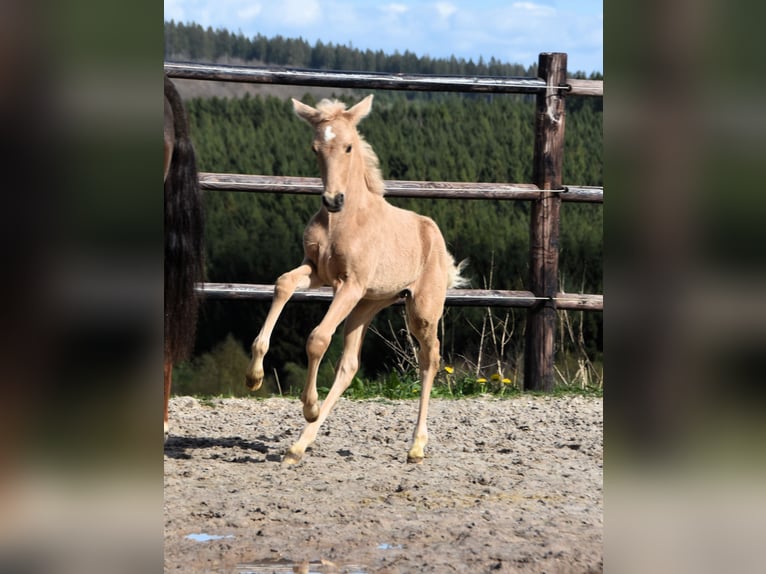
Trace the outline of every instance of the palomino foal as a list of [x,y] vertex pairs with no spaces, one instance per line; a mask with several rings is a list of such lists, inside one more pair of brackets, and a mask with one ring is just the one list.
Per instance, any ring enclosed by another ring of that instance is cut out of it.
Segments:
[[[422,463],[427,437],[426,419],[431,388],[440,361],[437,325],[442,314],[447,287],[463,284],[460,270],[447,250],[441,232],[431,219],[391,205],[383,197],[384,187],[376,155],[356,130],[357,124],[370,113],[373,99],[372,94],[348,110],[342,102],[322,100],[316,109],[293,99],[295,113],[314,128],[313,150],[317,156],[323,184],[322,205],[303,232],[304,258],[301,265],[279,277],[276,283],[272,304],[262,329],[252,344],[252,357],[246,377],[250,390],[260,389],[264,376],[263,362],[274,326],[284,306],[296,289],[332,286],[334,297],[324,318],[311,333],[307,342],[308,378],[301,396],[304,416],[308,422],[297,441],[286,453],[284,462],[291,464],[299,462],[308,446],[314,442],[319,428],[351,381],[358,368],[363,338],[372,319],[381,310],[404,297],[408,326],[419,342],[418,354],[422,387],[418,417],[408,457],[409,462]],[[345,320],[344,347],[332,387],[320,408],[317,404],[316,378],[320,362],[336,329]]]

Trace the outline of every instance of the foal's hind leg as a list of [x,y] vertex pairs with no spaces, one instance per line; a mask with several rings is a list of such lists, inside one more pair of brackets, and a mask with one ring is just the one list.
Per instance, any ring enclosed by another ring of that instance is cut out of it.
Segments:
[[308,376],[301,397],[305,419],[309,422],[315,421],[319,415],[319,409],[317,405],[318,395],[316,387],[316,381],[320,364],[323,357],[339,324],[348,316],[361,300],[362,294],[362,289],[355,281],[340,282],[336,287],[334,298],[321,322],[311,331],[306,344],[306,349],[308,360]]
[[277,321],[286,303],[298,288],[312,288],[317,287],[321,284],[313,272],[313,268],[309,263],[305,263],[300,266],[280,276],[275,285],[273,301],[266,319],[262,328],[252,345],[252,357],[246,375],[246,384],[250,390],[257,391],[262,385],[264,377],[263,360],[268,350],[271,336]]
[[411,463],[421,463],[424,458],[424,450],[428,439],[427,424],[427,417],[430,395],[434,379],[438,370],[440,361],[439,342],[437,334],[438,322],[443,311],[444,295],[437,294],[426,298],[421,295],[416,299],[407,298],[406,307],[408,325],[419,343],[418,357],[421,382],[421,394],[417,420],[413,435],[411,447],[408,453],[407,461]]
[[318,429],[329,414],[334,405],[349,385],[358,369],[362,343],[367,329],[373,317],[382,309],[394,302],[394,298],[389,301],[361,301],[349,315],[345,323],[344,336],[344,349],[336,371],[335,379],[330,391],[319,409],[317,419],[305,426],[297,442],[291,446],[285,455],[283,462],[287,464],[295,464],[301,460],[307,447],[313,443],[316,438]]

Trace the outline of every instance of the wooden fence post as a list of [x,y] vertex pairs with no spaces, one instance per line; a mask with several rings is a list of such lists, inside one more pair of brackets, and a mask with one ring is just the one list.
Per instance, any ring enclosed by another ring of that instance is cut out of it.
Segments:
[[[552,392],[554,387],[554,344],[557,315],[555,298],[558,288],[559,226],[561,198],[559,192],[551,192],[532,202],[530,224],[530,274],[529,289],[538,297],[546,298],[527,310],[525,344],[524,389]],[[534,152],[533,182],[542,190],[558,190],[562,188],[562,174],[565,121],[565,100],[561,86],[566,84],[567,55],[563,53],[541,53],[538,62],[538,77],[546,81],[546,92],[536,95],[536,118]]]

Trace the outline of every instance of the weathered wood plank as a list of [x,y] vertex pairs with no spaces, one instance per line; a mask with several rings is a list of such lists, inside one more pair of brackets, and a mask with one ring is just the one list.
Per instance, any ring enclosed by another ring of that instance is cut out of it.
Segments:
[[581,294],[557,293],[556,298],[556,308],[559,310],[603,311],[603,295],[599,294]]
[[[448,289],[446,300],[447,306],[483,306],[528,308],[540,302],[530,291],[467,289]],[[274,284],[203,283],[198,285],[196,290],[203,298],[210,299],[258,300],[268,301],[273,297]],[[603,306],[603,295],[558,293],[556,296],[558,309],[583,310],[601,310]],[[330,302],[333,296],[331,288],[324,287],[316,290],[297,290],[291,300],[298,302]]]
[[[318,70],[284,67],[237,66],[180,62],[164,62],[164,69],[170,78],[287,85],[351,88],[359,88],[420,91],[446,91],[459,92],[536,94],[547,90],[542,78],[495,76],[475,76],[408,74],[402,73],[398,74],[328,70]],[[567,89],[570,95],[603,97],[603,81],[569,78],[561,85]]]
[[[489,199],[532,200],[540,198],[541,192],[535,184],[441,182],[385,180],[386,195],[390,197],[411,197],[457,199]],[[304,194],[320,195],[323,189],[319,178],[212,173],[199,173],[200,182],[202,190]],[[564,186],[561,195],[562,201],[596,203],[603,203],[603,187]]]
[[599,96],[603,97],[603,81],[575,79],[570,78],[566,82],[570,87],[568,95],[587,96]]
[[451,92],[535,94],[545,90],[545,84],[540,78],[483,76],[444,76],[402,73],[398,74],[320,70],[280,67],[251,67],[173,62],[164,62],[164,71],[172,78],[271,84],[347,88],[357,88],[420,91],[447,91]]

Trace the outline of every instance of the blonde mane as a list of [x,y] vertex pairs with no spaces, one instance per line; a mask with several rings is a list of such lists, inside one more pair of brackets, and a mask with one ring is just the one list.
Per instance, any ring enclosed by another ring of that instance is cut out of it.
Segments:
[[[379,164],[379,159],[371,146],[357,129],[357,132],[361,145],[361,149],[365,164],[365,181],[370,191],[381,196],[385,194],[385,188],[383,179]],[[347,108],[344,102],[337,100],[323,99],[317,104],[316,109],[321,112],[321,121],[332,121],[340,118]]]

